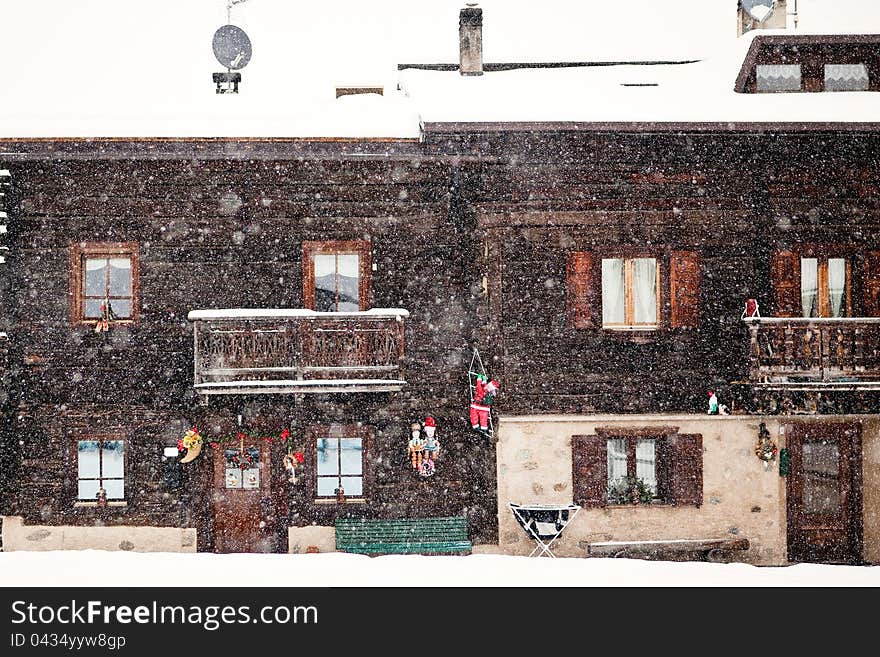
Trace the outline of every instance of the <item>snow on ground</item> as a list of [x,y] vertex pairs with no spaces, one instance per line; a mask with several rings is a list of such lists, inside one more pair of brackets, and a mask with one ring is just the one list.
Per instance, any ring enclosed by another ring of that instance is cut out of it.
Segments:
[[[387,587],[461,586],[470,587],[629,587],[633,586],[690,587],[880,587],[880,566],[851,566],[800,564],[782,567],[760,567],[751,565],[594,558],[549,558],[480,554],[465,556],[436,556],[398,555],[374,557],[339,553],[290,555],[284,554],[139,553],[86,550],[82,551],[0,552],[0,586],[54,587],[59,586],[137,586],[156,587],[189,586],[225,586]],[[217,577],[224,572],[247,573],[246,577],[234,578]]]

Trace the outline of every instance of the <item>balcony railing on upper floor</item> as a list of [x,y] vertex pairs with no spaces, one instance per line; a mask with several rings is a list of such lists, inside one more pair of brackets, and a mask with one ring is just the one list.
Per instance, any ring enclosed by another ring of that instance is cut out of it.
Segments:
[[880,318],[858,318],[745,318],[750,331],[750,382],[754,385],[778,389],[839,390],[880,389]]
[[409,312],[402,309],[373,309],[368,311],[329,313],[298,309],[222,309],[190,311],[188,317],[194,324],[194,388],[200,395],[356,392],[383,392],[400,390],[407,382],[403,379],[402,364],[404,353],[404,321]]

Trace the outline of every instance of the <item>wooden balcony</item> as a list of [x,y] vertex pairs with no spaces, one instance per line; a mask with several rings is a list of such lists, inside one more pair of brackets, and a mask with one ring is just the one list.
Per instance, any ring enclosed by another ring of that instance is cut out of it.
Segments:
[[375,309],[359,312],[327,313],[296,309],[222,309],[218,310],[194,310],[187,316],[194,324],[194,388],[200,395],[241,394],[289,394],[347,392],[383,392],[400,390],[406,383],[402,375],[402,361],[404,354],[404,318],[408,317],[408,311],[400,309]]
[[752,385],[778,389],[822,390],[857,390],[880,389],[880,318],[745,318],[750,331],[750,369],[749,378]]

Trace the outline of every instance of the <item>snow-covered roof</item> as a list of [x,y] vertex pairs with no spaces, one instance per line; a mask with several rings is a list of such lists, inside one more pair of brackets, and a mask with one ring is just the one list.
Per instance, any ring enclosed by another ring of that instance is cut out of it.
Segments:
[[[226,0],[152,0],[148,3],[122,3],[117,0],[42,1],[0,0],[0,49],[6,60],[0,85],[0,138],[169,137],[304,138],[418,138],[421,122],[451,120],[662,121],[786,119],[802,120],[854,120],[877,109],[873,97],[856,93],[737,98],[730,93],[750,36],[736,38],[734,0],[712,0],[680,12],[674,3],[628,0],[625,6],[594,0],[482,0],[484,62],[627,62],[703,60],[694,64],[521,70],[489,73],[464,79],[455,72],[397,71],[398,64],[455,64],[458,60],[458,16],[463,0],[416,3],[406,0],[330,0],[318,4],[252,0],[234,6],[230,21],[246,30],[253,44],[253,58],[243,71],[239,94],[216,94],[211,74],[223,70],[212,54],[211,39],[216,28],[227,22]],[[857,0],[799,0],[798,32],[880,32],[880,3]],[[386,95],[334,96],[338,86],[382,86]],[[399,80],[409,95],[395,92]],[[621,86],[656,82],[657,87]]]
[[[572,122],[583,123],[709,123],[776,122],[797,123],[880,122],[880,92],[742,94],[734,91],[734,85],[753,39],[792,34],[786,30],[754,30],[718,49],[715,55],[700,61],[676,64],[591,66],[563,68],[524,68],[515,70],[486,72],[481,76],[461,76],[457,72],[410,69],[401,72],[401,87],[418,105],[424,123]],[[796,34],[810,34],[800,29]]]

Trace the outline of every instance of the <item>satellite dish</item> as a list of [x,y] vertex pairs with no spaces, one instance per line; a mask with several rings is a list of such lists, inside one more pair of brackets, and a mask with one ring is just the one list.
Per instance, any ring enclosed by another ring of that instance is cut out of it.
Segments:
[[216,58],[224,67],[234,70],[242,69],[249,63],[252,53],[251,41],[245,32],[235,25],[227,24],[217,29],[213,37],[212,46]]

